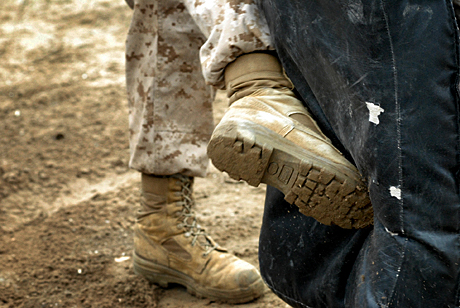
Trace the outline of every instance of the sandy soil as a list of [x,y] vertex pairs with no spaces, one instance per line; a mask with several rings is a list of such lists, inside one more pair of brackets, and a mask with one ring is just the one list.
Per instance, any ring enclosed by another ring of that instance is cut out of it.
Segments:
[[[0,123],[2,132],[0,138],[0,307],[178,307],[231,307],[226,305],[192,297],[180,286],[162,289],[135,275],[131,267],[132,231],[139,194],[139,175],[128,168],[127,107],[124,82],[124,43],[131,12],[123,1],[83,0],[1,0],[0,6]],[[214,238],[238,256],[257,266],[258,233],[261,221],[265,187],[254,188],[230,180],[212,167],[207,178],[197,180],[195,189],[200,220]],[[242,308],[271,307],[288,307],[267,289],[265,296],[251,303],[237,306]],[[218,95],[215,114],[218,119],[223,113],[226,103],[222,95]]]

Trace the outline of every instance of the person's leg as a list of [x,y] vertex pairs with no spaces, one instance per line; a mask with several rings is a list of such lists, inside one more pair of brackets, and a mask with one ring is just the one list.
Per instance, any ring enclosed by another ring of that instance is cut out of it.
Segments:
[[183,0],[188,10],[188,11],[207,39],[201,48],[200,55],[204,77],[207,83],[221,89],[225,88],[224,79],[224,72],[227,65],[243,54],[273,50],[271,39],[265,19],[259,13],[257,5],[257,0]]
[[205,39],[187,11],[182,1],[135,0],[134,13],[126,44],[126,71],[130,116],[130,167],[142,173],[142,185],[141,208],[137,216],[134,234],[134,270],[151,281],[163,286],[173,283],[184,285],[191,294],[216,300],[236,303],[247,302],[262,295],[264,288],[260,275],[254,266],[233,256],[214,242],[196,220],[193,194],[193,176],[205,176],[208,163],[206,148],[213,126],[212,107],[212,97],[202,75],[199,59],[199,50]]
[[[344,307],[457,307],[460,257],[459,242],[459,222],[460,206],[458,182],[459,117],[458,106],[458,36],[451,1],[386,2],[381,0],[356,2],[340,1],[296,1],[268,0],[261,2],[280,58],[289,76],[322,126],[331,130],[352,156],[359,169],[368,180],[375,217],[374,230],[366,240],[347,281],[343,283],[345,298],[343,303]],[[295,298],[308,306],[314,298],[300,294]],[[302,293],[305,289],[297,289],[292,291]],[[315,260],[322,259],[318,252]]]
[[212,101],[211,88],[204,83],[199,58],[199,50],[205,39],[187,12],[181,1],[172,0],[164,1],[150,1],[140,0],[136,2],[126,47],[126,75],[130,115],[130,167],[147,174],[164,175],[182,174],[189,176],[205,176],[208,163],[206,152],[206,146],[213,128]]

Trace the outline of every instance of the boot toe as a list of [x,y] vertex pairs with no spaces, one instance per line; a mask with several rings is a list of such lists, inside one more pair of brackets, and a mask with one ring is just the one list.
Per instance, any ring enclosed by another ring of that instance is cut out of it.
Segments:
[[240,271],[235,277],[236,283],[241,289],[247,289],[251,287],[253,285],[260,280],[261,280],[260,275],[256,269],[252,268],[253,269],[248,269]]

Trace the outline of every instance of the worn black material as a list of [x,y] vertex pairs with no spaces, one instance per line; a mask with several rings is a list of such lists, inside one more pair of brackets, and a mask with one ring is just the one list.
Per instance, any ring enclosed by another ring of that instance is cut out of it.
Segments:
[[296,307],[304,307],[299,303],[307,303],[313,307],[343,307],[345,286],[360,249],[371,230],[370,228],[355,231],[323,225],[312,218],[302,215],[295,205],[291,205],[284,200],[284,195],[273,187],[268,187],[264,215],[262,231],[259,244],[260,266],[262,276],[275,293],[288,303]]
[[[460,204],[457,174],[458,168],[459,117],[457,88],[459,71],[458,48],[458,33],[451,1],[315,0],[265,0],[260,2],[262,10],[266,15],[279,57],[296,88],[325,131],[347,151],[368,182],[375,215],[375,225],[362,244],[363,231],[339,231],[306,223],[303,233],[298,230],[293,210],[280,220],[278,211],[269,210],[277,203],[281,208],[286,206],[276,194],[267,194],[267,205],[261,236],[260,264],[264,278],[273,289],[307,306],[316,307],[457,307],[460,257]],[[308,256],[292,257],[284,253],[300,233],[313,241],[297,249],[309,249]],[[301,267],[297,275],[295,271],[284,280],[276,278],[279,273],[275,266],[291,261],[296,265],[311,262],[315,267]],[[280,224],[275,228],[285,230],[286,241],[277,240],[272,221]],[[330,263],[334,271],[313,271],[314,268],[330,269]],[[326,239],[330,241],[327,247],[317,246]],[[301,284],[291,282],[303,280]],[[341,232],[344,237],[335,236]]]

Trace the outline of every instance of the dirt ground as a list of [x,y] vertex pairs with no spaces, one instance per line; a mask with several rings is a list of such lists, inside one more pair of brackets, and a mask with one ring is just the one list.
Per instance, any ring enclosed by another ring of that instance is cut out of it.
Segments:
[[[168,307],[187,308],[232,306],[192,297],[180,286],[162,289],[135,275],[131,267],[132,231],[139,194],[139,174],[128,169],[128,118],[124,79],[124,44],[131,12],[122,0],[1,0],[0,5],[0,162],[0,308],[39,307]],[[251,188],[245,184],[227,180],[226,176],[211,168],[207,178],[197,180],[195,189],[200,220],[215,240],[238,256],[257,266],[258,234],[261,221],[265,187]],[[251,303],[237,306],[243,308],[288,307],[267,289],[265,296]],[[220,93],[216,102],[216,119],[221,115],[227,103]]]

